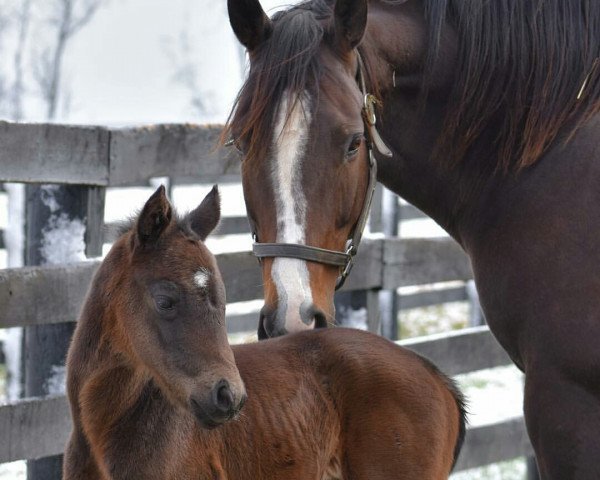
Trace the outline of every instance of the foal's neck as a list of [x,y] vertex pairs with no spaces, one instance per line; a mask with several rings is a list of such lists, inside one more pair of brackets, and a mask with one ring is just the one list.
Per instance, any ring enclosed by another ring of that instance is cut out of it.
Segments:
[[[94,354],[89,357],[91,364],[86,365],[87,375],[78,385],[77,401],[80,407],[78,427],[84,432],[96,463],[106,477],[114,480],[121,479],[143,478],[148,480],[174,478],[165,466],[177,463],[165,456],[185,456],[184,452],[188,447],[194,420],[181,412],[167,400],[148,372],[135,365],[108,340],[106,332],[102,332]],[[176,452],[168,447],[176,444],[180,449]],[[100,320],[110,323],[110,318],[105,317]]]

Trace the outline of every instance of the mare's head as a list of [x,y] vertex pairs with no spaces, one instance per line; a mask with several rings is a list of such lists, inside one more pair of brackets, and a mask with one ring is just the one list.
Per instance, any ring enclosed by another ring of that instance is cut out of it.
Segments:
[[[251,66],[226,130],[242,153],[242,177],[248,213],[258,243],[292,243],[342,252],[358,221],[367,190],[368,165],[362,109],[364,92],[359,87],[359,57],[365,62],[366,89],[383,100],[378,126],[394,157],[376,156],[380,181],[428,213],[457,237],[460,215],[478,217],[469,209],[497,177],[533,165],[553,143],[566,123],[573,132],[600,109],[600,65],[597,42],[590,39],[600,31],[600,3],[594,0],[558,1],[384,0],[309,0],[268,18],[257,0],[228,0],[229,20],[238,39],[248,50]],[[333,318],[333,293],[340,267],[288,257],[290,248],[269,248],[269,256],[262,261],[265,301],[259,328],[260,337],[323,326]]]
[[[362,114],[363,96],[357,84],[358,62],[354,49],[363,35],[367,16],[366,2],[338,0],[334,10],[331,2],[307,3],[276,14],[272,20],[267,17],[257,0],[240,1],[230,0],[228,4],[231,25],[240,42],[249,50],[250,72],[229,123],[229,132],[242,155],[242,178],[248,215],[258,242],[306,245],[344,253],[367,200],[370,169]],[[325,327],[334,320],[333,296],[337,278],[345,267],[284,256],[268,256],[262,260],[265,301],[260,320],[259,337],[263,338],[306,329]]]
[[197,208],[181,219],[176,216],[161,186],[148,200],[136,221],[118,240],[104,262],[109,267],[110,280],[105,290],[113,320],[112,341],[118,351],[142,378],[151,379],[172,403],[192,412],[204,427],[214,427],[234,417],[243,405],[245,392],[226,334],[225,317],[225,290],[215,259],[205,245],[204,240],[217,224],[220,217],[219,193],[215,187]]

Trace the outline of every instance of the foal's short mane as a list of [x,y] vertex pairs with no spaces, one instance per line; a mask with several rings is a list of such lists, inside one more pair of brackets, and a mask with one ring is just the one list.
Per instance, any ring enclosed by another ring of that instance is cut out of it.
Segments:
[[[571,134],[600,109],[600,0],[492,0],[471,2],[466,0],[423,0],[429,45],[424,66],[423,91],[426,96],[439,49],[443,24],[447,21],[459,32],[458,57],[450,102],[443,130],[436,149],[450,164],[458,164],[486,129],[493,126],[497,134],[488,149],[494,169],[505,171],[524,168],[536,162],[567,123]],[[248,147],[247,159],[260,155],[269,145],[277,107],[286,91],[296,96],[309,87],[318,96],[318,80],[326,66],[319,64],[317,53],[322,41],[329,33],[334,0],[310,0],[274,15],[274,28],[270,40],[257,47],[249,76],[239,94],[225,130],[223,139],[235,132],[236,139]],[[371,0],[395,5],[403,0]],[[377,85],[370,84],[370,90],[377,92]],[[584,81],[587,85],[577,99]],[[294,101],[287,104],[291,111]]]

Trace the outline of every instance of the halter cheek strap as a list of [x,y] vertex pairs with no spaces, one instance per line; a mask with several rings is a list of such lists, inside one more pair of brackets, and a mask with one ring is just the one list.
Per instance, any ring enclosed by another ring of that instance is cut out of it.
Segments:
[[339,267],[341,271],[336,283],[336,290],[342,287],[353,266],[353,260],[358,251],[358,247],[362,238],[366,224],[377,180],[377,165],[373,153],[374,146],[380,154],[391,157],[392,153],[380,137],[376,128],[375,106],[380,104],[379,100],[372,94],[367,93],[364,75],[365,66],[362,59],[357,50],[358,65],[357,80],[363,96],[363,103],[362,114],[367,135],[367,158],[369,165],[369,174],[367,190],[361,213],[346,244],[345,251],[338,251],[300,244],[280,243],[260,243],[257,237],[255,224],[250,220],[254,242],[253,247],[253,253],[260,260],[264,258],[282,257],[299,259]]

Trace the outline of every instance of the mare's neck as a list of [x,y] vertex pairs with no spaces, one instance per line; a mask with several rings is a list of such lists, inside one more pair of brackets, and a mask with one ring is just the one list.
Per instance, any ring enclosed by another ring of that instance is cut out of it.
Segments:
[[[394,64],[401,64],[402,52],[394,52],[389,46],[395,44],[393,38],[402,26],[394,24],[391,15],[378,15],[367,31],[361,48],[374,80],[380,88],[379,94],[384,104],[382,115],[378,119],[379,132],[394,154],[391,158],[376,154],[378,163],[378,180],[391,190],[421,209],[439,224],[464,247],[463,231],[477,214],[472,209],[477,203],[472,200],[488,195],[496,186],[494,173],[481,170],[490,163],[466,159],[459,167],[449,165],[441,158],[432,159],[433,148],[441,132],[446,106],[447,86],[440,85],[431,93],[425,106],[421,106],[417,99],[421,78],[418,66],[414,72],[400,72]],[[471,156],[474,160],[487,151],[483,149]],[[388,32],[392,37],[381,36],[381,32]],[[452,56],[452,52],[446,52],[447,56]]]

